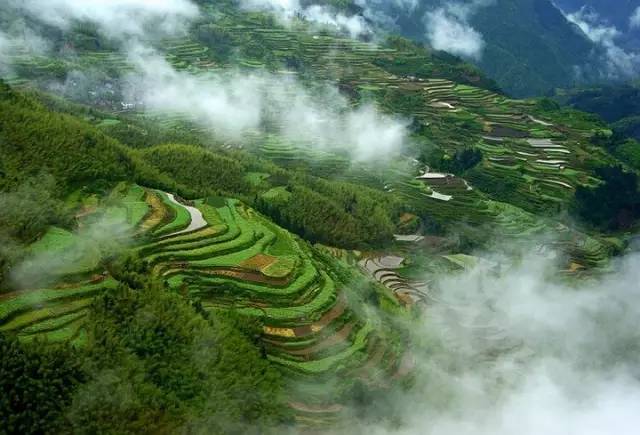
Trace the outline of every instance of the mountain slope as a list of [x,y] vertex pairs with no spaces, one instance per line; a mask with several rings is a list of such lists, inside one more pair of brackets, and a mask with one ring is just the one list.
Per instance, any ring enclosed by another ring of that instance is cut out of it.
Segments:
[[[575,68],[586,63],[594,46],[575,26],[568,22],[550,0],[508,0],[461,2],[448,2],[437,0],[429,0],[417,3],[415,9],[404,9],[391,2],[374,4],[382,9],[383,13],[395,19],[393,30],[415,40],[431,43],[444,50],[451,50],[456,54],[467,55],[472,62],[479,66],[507,92],[519,97],[543,94],[553,87],[573,85],[576,81]],[[472,51],[467,51],[469,46],[477,47]]]
[[[354,419],[372,403],[389,405],[376,408],[375,420],[393,422],[402,403],[390,403],[411,384],[416,365],[408,339],[418,316],[443,296],[440,283],[478,265],[497,275],[521,262],[521,249],[558,253],[553,262],[564,279],[576,281],[609,270],[611,257],[624,249],[628,234],[575,222],[573,211],[579,191],[591,207],[623,204],[610,221],[633,228],[637,197],[636,177],[615,167],[622,162],[598,142],[609,126],[592,115],[559,106],[550,100],[513,100],[473,66],[391,35],[383,44],[362,42],[294,17],[285,24],[267,13],[238,9],[233,1],[201,2],[199,14],[178,33],[123,42],[105,37],[99,23],[75,22],[56,33],[52,50],[35,54],[27,49],[11,53],[10,86],[2,86],[0,125],[3,166],[0,202],[0,237],[0,259],[4,273],[0,296],[0,347],[13,349],[0,357],[17,374],[14,361],[70,348],[69,364],[87,369],[59,393],[60,403],[45,402],[34,410],[0,400],[0,409],[21,422],[35,417],[48,431],[47,418],[60,415],[66,431],[253,433],[281,433],[290,429],[314,432],[353,427]],[[47,395],[49,390],[37,370],[25,377]],[[466,314],[449,305],[447,317]],[[53,372],[53,379],[66,379],[67,373]],[[488,331],[473,319],[471,328]]]
[[597,17],[602,25],[611,26],[615,27],[620,33],[620,40],[622,45],[630,49],[637,49],[637,45],[640,41],[640,14],[638,13],[640,6],[636,0],[618,0],[614,2],[606,0],[555,0],[556,4],[568,13],[575,13],[582,9],[587,13],[597,14]]
[[476,16],[471,19],[471,23],[482,33],[487,43],[485,51],[478,65],[491,77],[495,79],[504,89],[516,96],[528,96],[544,94],[550,88],[560,86],[564,83],[571,84],[577,81],[575,69],[586,63],[593,48],[592,44],[547,0],[532,0],[520,1],[498,0],[495,5],[479,9]]

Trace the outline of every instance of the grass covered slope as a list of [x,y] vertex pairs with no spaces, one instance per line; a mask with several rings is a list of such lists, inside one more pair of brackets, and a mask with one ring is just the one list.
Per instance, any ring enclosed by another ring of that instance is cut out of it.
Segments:
[[[361,372],[364,365],[377,366],[375,362],[368,363],[374,349],[387,355],[386,364],[376,376],[393,375],[401,355],[396,348],[401,338],[378,318],[351,308],[363,304],[364,292],[353,289],[355,275],[345,274],[327,257],[317,255],[309,245],[237,200],[215,197],[191,202],[191,206],[165,200],[167,193],[134,185],[118,184],[114,190],[100,199],[96,208],[80,219],[80,228],[102,213],[130,222],[128,233],[132,240],[116,252],[98,250],[98,264],[81,271],[57,269],[47,289],[29,288],[0,296],[0,331],[16,335],[22,341],[44,340],[48,343],[72,343],[79,347],[92,346],[96,331],[95,296],[101,301],[118,295],[124,283],[138,289],[146,279],[165,284],[163,291],[188,300],[213,319],[231,313],[258,327],[258,347],[269,361],[290,379],[312,388],[314,392],[290,392],[288,399],[297,415],[303,416],[305,407],[327,408],[326,418],[338,415],[346,404],[355,380],[367,372]],[[82,237],[79,232],[70,233],[54,228],[29,248],[33,252],[56,255],[60,248],[74,253],[73,237]],[[192,216],[198,210],[206,221],[204,225],[182,233],[187,224],[183,215]],[[332,388],[319,388],[326,377],[343,379]],[[146,210],[141,220],[126,212],[142,209]],[[76,270],[80,264],[69,260]],[[131,294],[127,298],[145,297]],[[173,232],[161,231],[171,227]],[[114,213],[120,207],[124,212]]]
[[[490,82],[468,65],[451,63],[401,38],[392,38],[383,46],[346,39],[330,34],[312,35],[304,25],[285,28],[264,14],[242,12],[227,7],[217,10],[203,7],[203,17],[184,38],[164,41],[158,48],[173,67],[205,80],[208,73],[223,73],[230,67],[251,71],[287,72],[309,83],[328,80],[336,84],[355,106],[375,101],[384,111],[412,118],[409,155],[389,163],[387,171],[356,166],[338,152],[317,149],[271,134],[257,134],[242,141],[245,152],[236,152],[221,144],[213,152],[186,145],[151,145],[145,137],[156,137],[156,128],[166,132],[182,132],[184,138],[200,137],[201,143],[216,143],[217,138],[201,139],[204,127],[194,125],[185,114],[129,113],[125,115],[93,113],[92,124],[137,149],[132,155],[180,183],[176,191],[193,198],[199,193],[239,197],[277,222],[307,239],[341,247],[358,247],[388,243],[403,212],[413,213],[434,226],[458,229],[460,221],[474,226],[507,223],[506,235],[530,234],[538,227],[534,215],[554,216],[570,208],[575,188],[597,184],[593,168],[615,162],[606,152],[588,143],[588,138],[607,127],[572,111],[563,111],[542,103],[512,100],[472,84],[493,88]],[[415,180],[428,165],[432,172],[452,172],[449,162],[470,148],[483,153],[477,165],[456,171],[455,180]],[[121,65],[112,65],[92,50],[80,50],[77,58],[68,61],[68,68],[82,67],[83,62],[102,65],[114,74],[115,81],[129,70]],[[300,171],[331,179],[327,189],[315,178],[301,175]],[[507,214],[504,207],[493,207],[494,201],[521,209]],[[410,156],[419,157],[420,164],[412,163]],[[483,237],[480,232],[473,236],[476,243]],[[342,186],[335,182],[337,178],[349,183]],[[153,184],[139,178],[144,185]]]
[[344,149],[314,147],[315,139],[297,140],[270,124],[227,141],[185,114],[122,108],[119,91],[132,67],[124,56],[86,27],[58,36],[82,41],[73,57],[61,55],[53,68],[41,59],[22,57],[25,67],[40,65],[16,83],[26,87],[46,83],[53,73],[96,68],[107,73],[114,97],[92,99],[90,92],[77,98],[88,106],[9,89],[1,103],[11,114],[0,114],[0,138],[5,138],[0,187],[0,264],[3,272],[0,296],[0,345],[10,335],[11,356],[35,349],[72,349],[83,354],[84,380],[70,395],[60,393],[66,427],[98,432],[105,427],[112,431],[245,433],[248,424],[261,434],[267,426],[291,424],[315,430],[350,421],[354,403],[376,395],[394,397],[392,389],[402,386],[413,365],[401,325],[415,305],[432,299],[433,279],[487,262],[471,254],[492,244],[496,235],[506,242],[505,258],[523,242],[541,240],[541,250],[558,246],[560,267],[573,277],[580,271],[603,266],[624,245],[595,231],[578,231],[565,212],[571,209],[575,191],[602,185],[596,167],[619,161],[592,140],[607,126],[580,112],[562,109],[547,101],[517,101],[502,95],[472,67],[433,54],[399,38],[391,38],[384,47],[323,32],[313,35],[303,22],[284,28],[270,17],[204,2],[203,15],[182,37],[156,41],[158,51],[174,68],[197,82],[233,70],[297,76],[301,88],[329,82],[342,92],[348,108],[374,104],[381,112],[406,118],[406,148],[395,158],[372,164],[350,159]]

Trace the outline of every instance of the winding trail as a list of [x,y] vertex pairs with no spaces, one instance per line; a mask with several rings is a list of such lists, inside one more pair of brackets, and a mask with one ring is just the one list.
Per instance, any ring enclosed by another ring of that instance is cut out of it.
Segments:
[[190,223],[188,227],[182,230],[166,235],[165,237],[173,236],[198,230],[207,226],[207,223],[202,214],[201,211],[194,207],[185,205],[181,203],[176,200],[174,195],[170,193],[167,193],[169,200],[178,206],[183,207],[189,212],[191,219]]

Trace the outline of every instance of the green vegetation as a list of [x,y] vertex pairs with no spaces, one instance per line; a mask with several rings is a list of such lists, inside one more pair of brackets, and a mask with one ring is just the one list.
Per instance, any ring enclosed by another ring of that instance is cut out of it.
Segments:
[[96,131],[96,129],[72,116],[51,112],[29,97],[11,90],[6,84],[0,82],[0,122],[2,126],[0,133],[0,147],[2,174],[0,186],[5,190],[17,187],[21,181],[44,171],[52,176],[59,185],[73,187],[82,185],[95,179],[114,180],[122,180],[131,176],[134,164],[122,146],[112,139]]
[[283,388],[280,376],[264,359],[242,331],[250,332],[250,328],[241,325],[240,319],[229,315],[206,319],[178,295],[168,293],[152,284],[142,292],[124,288],[95,299],[90,315],[91,328],[87,340],[86,354],[92,364],[90,379],[77,390],[69,415],[72,426],[88,432],[121,433],[131,431],[173,431],[185,425],[196,431],[212,431],[216,433],[234,433],[240,430],[259,431],[285,422],[289,417],[283,401]]
[[105,294],[94,301],[89,310],[90,325],[83,348],[73,350],[66,346],[53,348],[40,344],[27,345],[0,334],[0,368],[4,394],[0,404],[3,429],[11,433],[39,433],[53,430],[89,433],[130,433],[144,431],[173,431],[188,425],[194,431],[212,430],[216,433],[235,433],[239,431],[257,431],[290,421],[283,397],[283,384],[280,376],[259,353],[247,336],[251,329],[238,318],[228,315],[220,315],[211,320],[203,316],[181,297],[150,284],[142,291],[134,291],[124,286]]
[[595,188],[579,188],[576,192],[577,211],[581,218],[594,225],[610,230],[627,229],[631,228],[640,216],[640,191],[637,174],[623,171],[621,166],[598,168],[596,172],[603,182]]
[[0,419],[3,423],[2,430],[7,433],[18,433],[31,434],[60,431],[64,428],[63,415],[73,399],[73,394],[78,385],[85,380],[79,359],[75,351],[67,347],[53,349],[45,348],[40,344],[30,345],[24,344],[15,339],[0,333],[0,384],[3,394],[0,400]]
[[[553,88],[572,86],[577,81],[574,66],[579,65],[584,75],[583,80],[599,80],[597,68],[593,67],[592,55],[595,48],[593,43],[581,32],[575,29],[573,24],[568,21],[551,1],[541,0],[497,0],[489,3],[482,3],[470,9],[468,24],[483,37],[484,46],[481,53],[474,53],[468,59],[475,64],[502,89],[511,94],[519,97],[545,94]],[[409,9],[400,4],[390,3],[377,4],[377,13],[386,13],[402,26],[390,29],[416,41],[428,43],[428,27],[425,23],[425,14],[446,4],[440,0],[426,0]],[[443,53],[442,57],[454,57]],[[454,81],[463,82],[457,76]],[[472,82],[484,87],[484,83]],[[420,67],[413,69],[419,71]]]
[[[181,426],[214,428],[222,434],[232,430],[225,425],[265,428],[288,422],[292,415],[284,401],[285,389],[280,373],[295,373],[311,382],[326,376],[346,376],[366,362],[368,341],[398,340],[391,333],[373,329],[363,313],[353,313],[345,303],[344,288],[352,278],[336,275],[330,259],[319,257],[304,243],[237,200],[217,198],[193,201],[209,224],[191,233],[166,236],[166,227],[181,228],[180,207],[168,200],[167,193],[121,182],[100,197],[85,201],[96,207],[83,221],[105,210],[124,209],[143,198],[156,197],[139,223],[134,245],[123,249],[113,257],[99,257],[109,271],[91,278],[90,282],[75,282],[76,273],[59,274],[51,289],[30,289],[0,296],[0,332],[15,334],[23,343],[72,344],[79,349],[74,361],[82,361],[82,383],[69,388],[72,400],[64,405],[63,427],[119,433],[146,428],[171,431]],[[53,227],[28,251],[53,253],[72,248],[77,234]],[[350,393],[348,383],[336,390],[326,389],[316,396],[288,397],[299,402],[324,403]],[[257,389],[250,405],[244,393],[250,386]],[[337,335],[349,321],[349,336]],[[102,400],[106,397],[127,397],[124,401]],[[167,217],[153,226],[156,216]],[[348,298],[357,298],[359,294],[350,292]],[[364,316],[362,323],[354,323],[359,316]],[[298,336],[306,338],[301,347]],[[257,339],[258,347],[247,338]]]
[[630,84],[614,85],[595,87],[556,90],[554,98],[561,103],[572,107],[576,109],[596,114],[607,122],[611,123],[616,134],[621,137],[630,137],[640,140],[640,88],[639,84]]
[[[408,136],[402,153],[379,164],[350,160],[346,152],[282,136],[271,122],[230,142],[180,113],[121,110],[120,101],[73,95],[76,103],[32,89],[54,77],[65,78],[70,71],[101,70],[117,94],[131,67],[126,57],[88,25],[64,32],[55,43],[76,48],[75,56],[23,58],[16,87],[0,85],[0,346],[0,368],[26,382],[6,387],[16,394],[0,398],[0,417],[11,416],[9,432],[120,433],[268,433],[276,426],[279,434],[291,424],[314,431],[349,415],[355,396],[388,395],[412,371],[402,365],[406,336],[395,315],[407,321],[429,297],[431,279],[482,263],[472,252],[489,247],[509,256],[522,241],[543,240],[552,231],[561,266],[576,277],[605,267],[611,255],[624,249],[624,233],[607,238],[608,231],[635,228],[639,204],[636,173],[618,166],[622,158],[632,167],[633,142],[621,141],[596,117],[562,107],[549,100],[510,100],[473,66],[391,35],[381,46],[328,33],[312,34],[303,21],[284,28],[268,15],[240,11],[223,1],[202,3],[202,15],[182,37],[158,41],[156,49],[176,69],[199,80],[212,72],[261,70],[297,76],[301,87],[333,82],[353,108],[375,103],[383,112],[407,118]],[[57,397],[29,407],[23,404],[33,393]],[[577,230],[568,214],[571,210],[591,225]],[[351,1],[329,2],[337,8],[351,10]],[[311,419],[309,408],[323,410]]]

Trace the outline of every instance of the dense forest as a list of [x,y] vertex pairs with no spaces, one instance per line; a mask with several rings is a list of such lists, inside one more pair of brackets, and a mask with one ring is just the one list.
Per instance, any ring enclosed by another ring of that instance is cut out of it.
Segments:
[[264,428],[290,424],[290,419],[283,401],[283,382],[280,374],[263,359],[252,341],[256,333],[249,321],[223,313],[211,318],[194,304],[177,295],[167,293],[156,283],[144,281],[138,289],[132,289],[125,285],[94,300],[90,309],[90,328],[86,346],[81,350],[67,346],[50,347],[43,343],[22,344],[14,338],[0,334],[0,382],[3,393],[0,403],[0,419],[3,423],[3,432],[32,434],[43,433],[164,433],[182,430],[194,433],[263,433]]
[[609,123],[618,136],[634,138],[640,141],[640,88],[636,83],[585,88],[580,88],[565,90],[556,90],[554,97],[562,103],[580,110],[596,114]]

